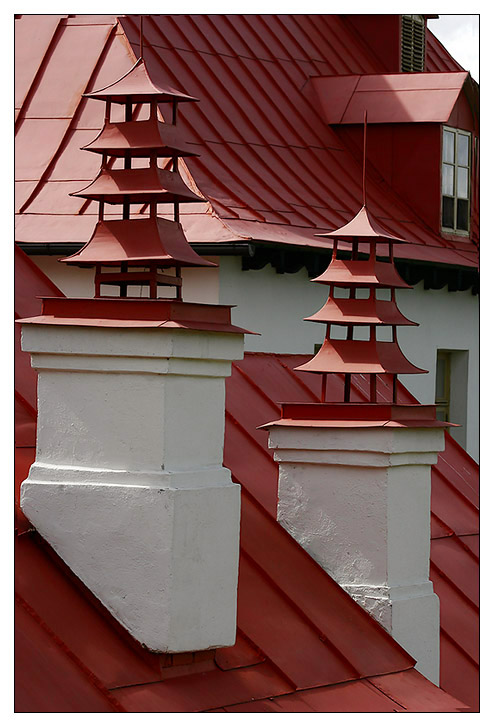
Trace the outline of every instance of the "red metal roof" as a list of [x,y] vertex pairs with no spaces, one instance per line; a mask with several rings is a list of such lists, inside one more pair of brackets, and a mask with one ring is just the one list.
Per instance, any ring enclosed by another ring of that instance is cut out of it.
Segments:
[[[431,579],[441,600],[441,687],[477,710],[479,699],[479,475],[478,464],[446,433],[446,446],[432,470],[431,539]],[[278,469],[267,447],[267,432],[256,427],[279,418],[281,412],[279,402],[318,402],[320,385],[316,377],[295,371],[296,367],[306,362],[311,356],[246,353],[244,361],[234,364],[232,376],[227,382],[227,406],[225,464],[234,472],[236,477],[261,503],[272,515],[276,517]],[[352,378],[352,401],[368,401],[368,375]],[[344,375],[328,376],[328,399],[342,400]],[[377,400],[382,403],[390,398],[391,376],[378,376]],[[402,385],[398,386],[398,402],[404,404],[416,401]]]
[[[187,170],[208,203],[190,204],[182,219],[189,242],[218,242],[250,239],[304,247],[331,246],[313,235],[340,227],[350,220],[361,206],[360,163],[320,115],[308,92],[307,80],[320,76],[378,74],[386,71],[341,15],[162,15],[147,17],[144,23],[144,56],[151,80],[158,85],[168,85],[201,99],[199,104],[186,104],[181,116],[188,140],[202,156],[187,160]],[[32,40],[32,15],[16,20],[18,63],[28,67],[20,76],[17,97],[17,241],[28,243],[85,243],[97,220],[97,204],[68,197],[76,182],[88,183],[96,176],[99,162],[79,149],[92,141],[102,125],[104,109],[92,98],[81,98],[80,93],[102,87],[129,70],[139,51],[139,19],[128,15],[117,20],[111,16],[61,17],[57,26],[53,16],[36,16],[40,34]],[[396,250],[397,257],[468,266],[477,264],[477,250],[465,239],[438,237],[369,167],[368,174],[368,198],[375,216],[396,236],[413,242]],[[435,64],[459,69],[429,33],[427,46]]]
[[[21,368],[17,378],[19,411],[16,468],[16,627],[16,711],[21,712],[71,712],[318,711],[333,712],[356,711],[463,711],[465,706],[435,687],[413,669],[413,660],[315,562],[276,521],[272,513],[276,502],[277,468],[265,447],[266,435],[255,428],[277,410],[276,399],[310,396],[306,383],[288,368],[283,357],[249,354],[241,365],[235,366],[228,390],[225,462],[232,470],[234,478],[243,484],[237,642],[234,647],[217,650],[215,660],[199,661],[194,656],[166,670],[163,657],[147,652],[124,631],[33,530],[18,507],[19,487],[35,457],[34,438],[35,409],[26,402],[31,387]],[[39,302],[29,302],[36,293],[56,290],[22,253],[18,253],[16,295],[20,314],[33,313]],[[246,395],[252,405],[245,407]]]
[[317,95],[326,120],[328,124],[361,124],[366,110],[368,115],[368,123],[392,123],[447,122],[468,77],[468,72],[446,73],[437,73],[376,74],[343,76],[323,76],[309,80]]

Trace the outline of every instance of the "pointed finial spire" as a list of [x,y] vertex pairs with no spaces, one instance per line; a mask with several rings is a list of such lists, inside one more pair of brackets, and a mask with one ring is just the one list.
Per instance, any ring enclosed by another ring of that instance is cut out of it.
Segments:
[[363,206],[366,207],[366,155],[367,133],[367,109],[364,112],[364,129],[363,152],[363,169],[362,188]]
[[143,15],[140,15],[140,37],[139,54],[139,58],[142,59],[143,57]]

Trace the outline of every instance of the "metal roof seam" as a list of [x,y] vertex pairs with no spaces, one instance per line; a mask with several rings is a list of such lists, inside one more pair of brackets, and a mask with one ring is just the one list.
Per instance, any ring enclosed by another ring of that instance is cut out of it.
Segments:
[[[389,699],[403,710],[408,712],[409,711],[405,705],[398,701],[392,696],[388,694],[376,684],[372,683],[372,677],[369,677],[367,680],[371,687],[384,696]],[[409,667],[412,668],[414,667]]]
[[123,712],[128,712],[118,701],[114,699],[110,692],[98,678],[73,652],[53,631],[39,616],[33,608],[17,593],[15,593],[15,601],[30,615],[55,643],[75,664],[84,674],[88,679],[107,699],[117,712]]
[[14,126],[15,131],[17,131],[25,117],[25,110],[35,93],[50,57],[52,55],[54,44],[55,46],[62,32],[62,16],[60,16],[58,24],[52,36],[29,87],[29,88],[19,108],[19,113],[15,121]]
[[450,587],[454,590],[477,612],[479,612],[479,606],[474,603],[471,599],[451,578],[446,575],[442,569],[438,567],[431,557],[430,561],[431,569],[435,571]]
[[475,513],[479,513],[479,507],[468,498],[461,490],[456,487],[436,465],[434,469],[435,474],[441,478],[445,482],[446,486],[453,490]]
[[447,639],[450,643],[455,648],[473,665],[478,669],[479,667],[479,662],[475,659],[454,639],[445,628],[441,624],[440,629],[441,635]]
[[252,388],[264,399],[271,404],[273,409],[279,411],[278,405],[274,403],[271,399],[261,387],[240,367],[233,362],[232,366],[238,373],[241,377],[245,379]]
[[335,654],[340,661],[354,674],[356,679],[364,677],[355,666],[332,642],[329,637],[325,634],[303,610],[286,592],[283,588],[276,583],[270,575],[248,552],[241,544],[241,551],[251,564],[270,584],[273,589],[278,592],[289,605],[309,627],[313,630],[325,647]]
[[263,453],[266,458],[274,465],[274,461],[269,453],[248,431],[243,425],[239,423],[237,419],[226,409],[225,411],[225,415],[242,433],[245,436],[257,447],[259,451]]
[[[40,176],[38,181],[28,198],[19,209],[19,214],[21,214],[26,210],[37,195],[41,187],[46,181],[68,140],[69,135],[72,130],[72,126],[80,114],[85,104],[85,99],[80,95],[76,109],[72,117],[72,121],[67,127],[52,158]],[[84,91],[87,91],[100,66],[103,57],[116,32],[117,24],[113,25],[115,26],[110,27],[104,43],[103,48],[97,59],[92,71],[86,84]],[[59,25],[61,35],[62,31]]]
[[[252,76],[252,73],[251,75],[249,71],[249,75],[253,78],[254,78],[255,82],[256,80],[256,83],[257,83],[256,79],[255,79],[256,78]],[[246,147],[250,147],[252,145],[245,143]],[[263,110],[259,108],[258,107],[258,111],[260,112]],[[269,118],[268,120],[266,116],[265,119],[266,120],[269,122]],[[237,103],[237,108],[240,108],[238,105]],[[309,168],[308,169],[307,167],[308,171],[310,171]],[[287,76],[289,79],[288,73]],[[288,97],[286,97],[286,94],[285,95],[285,96],[287,99]],[[252,172],[252,169],[249,170]],[[268,145],[266,146],[270,146],[272,145]],[[259,84],[256,85],[260,86],[259,85]],[[262,179],[261,182],[262,184]],[[233,100],[235,100],[234,98]],[[282,179],[281,181],[283,181]],[[261,90],[262,90],[262,89],[261,88]],[[232,98],[233,98],[233,97],[232,96]],[[290,99],[288,99],[288,100],[289,100]],[[291,102],[290,101],[290,103],[291,103]],[[292,128],[293,128],[293,127],[292,126]],[[224,143],[224,142],[223,141],[223,143]],[[305,165],[304,164],[304,166],[305,166]],[[231,170],[230,169],[230,171],[231,171]],[[353,179],[353,178],[352,177],[352,179]],[[313,191],[313,190],[312,189],[312,191]]]
[[[341,32],[335,32],[333,28],[327,23],[325,30],[328,36],[331,36],[331,47],[334,51],[336,47],[343,48],[344,51],[350,55],[351,60],[355,60],[349,50],[348,45],[343,43],[341,37]],[[329,42],[323,32],[318,22],[316,25],[312,16],[308,16],[305,21],[312,26],[312,32],[314,36],[319,36],[325,43]],[[349,72],[351,72],[351,68],[347,61],[342,58],[340,49],[338,53],[338,58],[343,68],[344,68]],[[338,73],[340,73],[341,69],[337,69]]]

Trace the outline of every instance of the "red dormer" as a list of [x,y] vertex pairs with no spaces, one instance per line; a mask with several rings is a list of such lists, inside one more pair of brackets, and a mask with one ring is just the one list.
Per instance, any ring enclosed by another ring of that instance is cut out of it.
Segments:
[[367,152],[375,182],[384,181],[417,213],[428,227],[446,239],[461,237],[478,241],[478,86],[466,71],[433,73],[394,73],[321,77],[310,79],[324,117],[359,160],[362,153],[362,126],[365,110],[368,114],[369,130]]

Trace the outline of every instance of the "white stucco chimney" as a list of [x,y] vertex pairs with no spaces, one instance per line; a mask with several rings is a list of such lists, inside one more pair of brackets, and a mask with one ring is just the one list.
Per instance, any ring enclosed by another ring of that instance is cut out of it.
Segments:
[[265,426],[269,429],[269,444],[279,465],[278,520],[285,528],[342,587],[389,631],[394,638],[417,660],[417,669],[435,683],[439,683],[439,602],[429,577],[430,535],[430,496],[431,466],[444,446],[444,433],[441,423],[435,421],[434,407],[360,404],[284,405],[282,419]]
[[38,376],[38,427],[36,460],[22,486],[21,507],[36,529],[133,637],[149,649],[160,652],[199,651],[235,643],[240,509],[240,488],[223,465],[225,378],[230,375],[232,360],[243,357],[243,331],[230,325],[230,307],[144,299],[44,299],[42,316],[23,321],[22,349],[29,352]]

